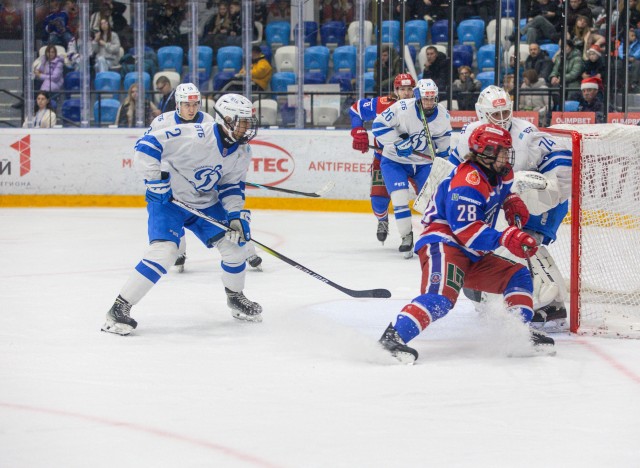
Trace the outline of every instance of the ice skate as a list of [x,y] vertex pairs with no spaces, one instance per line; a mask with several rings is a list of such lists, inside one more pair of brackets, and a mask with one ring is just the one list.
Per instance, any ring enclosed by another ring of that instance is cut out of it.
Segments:
[[183,273],[184,271],[185,264],[186,260],[186,253],[181,255],[176,259],[176,260],[174,265],[175,269],[178,273]]
[[258,303],[250,301],[242,292],[234,292],[225,287],[225,291],[227,295],[227,303],[231,311],[232,316],[240,320],[255,322],[261,322],[262,318],[261,314],[262,308]]
[[386,240],[388,236],[389,230],[389,225],[388,221],[378,221],[377,232],[377,238],[383,245]]
[[252,255],[247,258],[247,261],[251,267],[259,271],[262,271],[262,265],[261,267],[262,262],[262,258],[256,254]]
[[418,357],[418,352],[414,349],[406,345],[397,332],[391,322],[379,340],[382,347],[386,350],[400,362],[404,364],[413,364]]
[[117,334],[124,336],[130,334],[132,330],[137,327],[137,323],[134,319],[130,317],[131,304],[130,304],[120,296],[118,296],[113,305],[106,315],[106,321],[100,330],[107,332]]
[[557,354],[554,347],[555,341],[544,333],[539,330],[534,329],[530,329],[531,341],[533,345],[534,350],[537,354],[554,355]]
[[409,258],[413,257],[413,233],[411,232],[402,238],[402,241],[399,247],[399,252],[403,253],[405,258],[409,259]]
[[561,333],[567,331],[569,327],[569,323],[567,317],[567,311],[563,304],[559,303],[555,303],[558,305],[551,304],[536,310],[531,323],[531,327],[538,330],[543,330],[547,333]]

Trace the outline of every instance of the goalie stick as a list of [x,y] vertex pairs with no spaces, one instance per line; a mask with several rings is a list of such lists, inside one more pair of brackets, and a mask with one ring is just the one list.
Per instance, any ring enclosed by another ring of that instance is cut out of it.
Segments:
[[286,193],[303,196],[310,197],[320,197],[331,190],[332,190],[336,182],[330,181],[319,190],[315,192],[304,192],[288,189],[266,185],[259,184],[250,182],[245,182],[245,185],[262,189],[281,192]]
[[[266,252],[281,260],[299,270],[352,297],[359,298],[387,298],[391,297],[390,291],[383,289],[353,290],[339,285],[293,260],[263,244],[252,238],[250,241]],[[172,199],[172,203],[218,227],[230,232],[230,228],[197,209],[186,204],[176,199]]]
[[435,158],[436,154],[433,145],[432,137],[428,126],[426,117],[424,111],[420,94],[420,90],[417,86],[414,90],[414,95],[416,99],[416,104],[418,108],[420,116],[425,132],[427,140],[427,144],[433,158]]

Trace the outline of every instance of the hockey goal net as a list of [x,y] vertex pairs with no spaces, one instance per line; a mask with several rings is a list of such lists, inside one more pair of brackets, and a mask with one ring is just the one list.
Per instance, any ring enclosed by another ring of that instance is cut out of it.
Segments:
[[558,240],[549,249],[565,279],[570,293],[570,311],[571,331],[575,333],[640,338],[640,127],[616,124],[593,125],[557,125],[546,129],[560,144],[573,149],[572,190],[570,210],[559,231]]

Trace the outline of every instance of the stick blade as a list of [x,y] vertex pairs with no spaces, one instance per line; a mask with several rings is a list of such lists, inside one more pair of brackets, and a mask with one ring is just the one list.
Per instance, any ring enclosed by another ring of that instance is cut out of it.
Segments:
[[349,296],[359,298],[391,298],[391,291],[384,289],[373,289],[371,290],[363,290],[359,291],[353,290],[349,290],[345,291]]

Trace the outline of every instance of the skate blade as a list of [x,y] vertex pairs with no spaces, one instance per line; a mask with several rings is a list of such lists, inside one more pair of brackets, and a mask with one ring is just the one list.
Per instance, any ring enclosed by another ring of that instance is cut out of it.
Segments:
[[563,333],[569,331],[569,324],[565,321],[559,322],[561,321],[550,321],[545,323],[542,329],[545,333]]
[[398,352],[391,353],[391,354],[396,360],[402,364],[407,365],[412,365],[414,364],[416,360],[415,356],[414,356],[410,353],[398,351]]
[[263,272],[262,264],[259,265],[255,267],[251,267],[253,271]]
[[175,265],[171,268],[178,273],[183,273],[185,268],[184,269],[184,265]]
[[101,331],[116,334],[122,336],[127,336],[132,332],[133,328],[132,326],[125,324],[118,323],[111,320],[107,320],[103,326],[102,325]]
[[231,315],[235,318],[242,321],[252,322],[257,323],[262,322],[262,316],[260,315],[256,315],[250,316],[242,313],[236,310],[231,309]]

